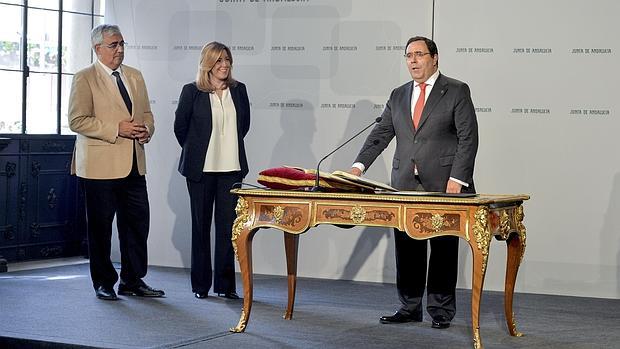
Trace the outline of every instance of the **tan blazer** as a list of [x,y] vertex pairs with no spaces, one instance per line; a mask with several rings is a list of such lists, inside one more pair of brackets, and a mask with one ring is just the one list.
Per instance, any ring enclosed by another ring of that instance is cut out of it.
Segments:
[[98,61],[90,66],[76,73],[73,79],[69,103],[68,117],[70,129],[77,133],[77,137],[72,162],[71,173],[83,178],[94,179],[114,179],[126,177],[130,172],[132,167],[133,145],[135,146],[138,169],[141,175],[146,174],[146,167],[144,147],[136,141],[118,136],[118,127],[120,120],[134,120],[138,123],[145,123],[152,137],[154,130],[154,121],[144,80],[140,71],[125,65],[121,68],[126,79],[132,100],[133,115],[129,114],[116,84],[103,68]]

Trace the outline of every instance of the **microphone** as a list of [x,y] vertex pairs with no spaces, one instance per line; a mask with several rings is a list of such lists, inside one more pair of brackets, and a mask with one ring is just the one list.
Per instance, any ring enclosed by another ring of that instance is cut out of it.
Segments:
[[[310,189],[313,192],[321,191],[320,182],[320,178],[319,171],[320,165],[324,160],[347,144],[369,128],[378,123],[382,121],[382,117],[377,117],[373,122],[355,134],[350,138],[335,149],[326,155],[317,163],[315,181],[315,186]],[[373,144],[379,144],[377,142]]]

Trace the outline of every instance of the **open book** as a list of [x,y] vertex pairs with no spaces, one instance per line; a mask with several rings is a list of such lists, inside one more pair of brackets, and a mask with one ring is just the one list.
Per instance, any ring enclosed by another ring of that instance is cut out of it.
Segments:
[[[319,171],[319,179],[339,183],[347,187],[358,188],[367,191],[376,191],[378,190],[394,192],[398,190],[386,184],[365,178],[353,175],[347,172],[341,171],[335,171],[331,173]],[[306,173],[314,175],[316,174],[316,170],[292,166],[284,166],[304,171]]]
[[337,170],[330,175],[337,177],[342,178],[360,185],[368,186],[373,188],[376,190],[383,190],[392,192],[396,192],[396,189],[384,183],[376,181],[366,178],[354,175],[347,172]]

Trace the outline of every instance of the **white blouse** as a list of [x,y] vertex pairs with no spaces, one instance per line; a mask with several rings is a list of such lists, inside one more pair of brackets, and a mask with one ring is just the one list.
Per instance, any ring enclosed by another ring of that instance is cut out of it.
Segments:
[[222,172],[239,171],[240,169],[236,115],[236,110],[229,89],[223,90],[221,99],[216,93],[209,93],[210,98],[212,115],[212,126],[211,135],[203,168],[203,172]]

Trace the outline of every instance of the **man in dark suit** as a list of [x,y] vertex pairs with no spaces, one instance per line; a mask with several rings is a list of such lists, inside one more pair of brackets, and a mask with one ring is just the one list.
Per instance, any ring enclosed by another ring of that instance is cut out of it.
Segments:
[[113,287],[118,280],[118,275],[110,259],[113,218],[116,214],[121,256],[121,280],[118,288],[119,294],[128,296],[161,297],[165,292],[149,287],[142,279],[147,273],[147,240],[149,229],[149,207],[145,176],[146,168],[144,146],[150,139],[154,131],[154,121],[144,80],[140,71],[123,64],[125,43],[118,26],[103,24],[93,29],[91,33],[92,47],[97,56],[97,61],[90,66],[76,73],[72,82],[68,115],[70,129],[77,133],[71,173],[77,175],[85,193],[89,252],[91,277],[97,298],[105,300],[118,300]]
[[[475,111],[467,84],[443,75],[438,71],[438,52],[436,44],[430,39],[417,36],[408,40],[405,53],[406,63],[413,80],[393,90],[383,112],[381,122],[374,127],[358,155],[350,172],[360,176],[396,136],[396,146],[391,177],[392,186],[400,190],[410,190],[444,192],[450,193],[475,192],[473,180],[474,163],[478,145],[478,129]],[[427,240],[413,240],[403,231],[395,230],[395,248],[397,276],[397,287],[402,307],[393,315],[380,317],[380,323],[399,323],[423,320],[422,302],[425,285],[427,290],[427,311],[432,318],[432,328],[448,328],[455,314],[456,308],[455,292],[458,268],[458,237],[446,236],[430,239],[431,251],[427,270]]]

